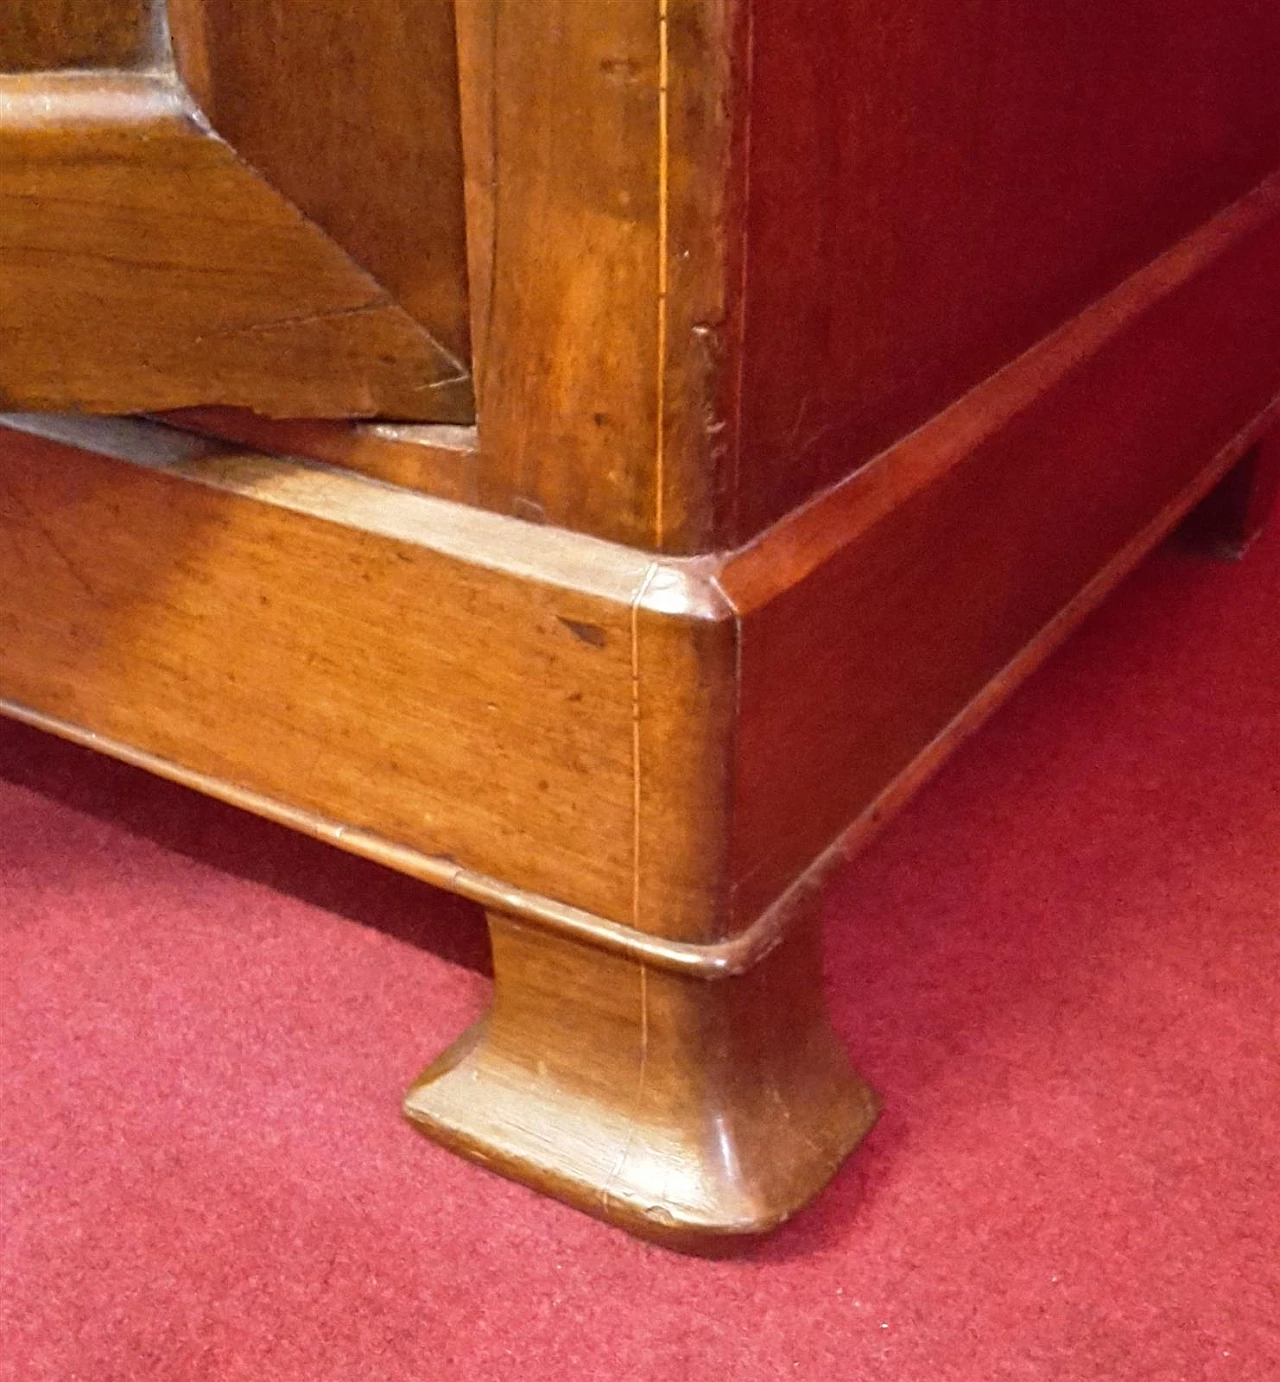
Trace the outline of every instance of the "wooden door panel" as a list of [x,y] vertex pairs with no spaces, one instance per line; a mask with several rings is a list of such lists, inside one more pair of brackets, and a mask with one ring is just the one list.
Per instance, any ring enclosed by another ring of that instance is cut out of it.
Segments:
[[452,4],[434,0],[352,0],[282,4],[277,0],[169,0],[177,67],[214,129],[261,175],[387,288],[396,302],[460,360],[469,355],[467,273],[461,184],[459,91]]
[[[161,46],[141,50],[134,71],[53,70],[0,75],[0,400],[10,408],[132,413],[206,404],[228,404],[273,416],[379,416],[409,420],[468,421],[472,417],[456,71],[449,0],[411,0],[424,30],[393,54],[385,24],[365,24],[348,0],[178,0],[171,12],[143,15]],[[75,29],[53,23],[61,4],[19,0],[18,11],[46,22],[29,26],[50,52]],[[248,153],[217,129],[182,78],[185,73],[249,146]],[[324,71],[317,54],[342,29],[347,49]],[[179,36],[182,70],[168,48],[165,20]],[[129,6],[106,9],[123,24]]]

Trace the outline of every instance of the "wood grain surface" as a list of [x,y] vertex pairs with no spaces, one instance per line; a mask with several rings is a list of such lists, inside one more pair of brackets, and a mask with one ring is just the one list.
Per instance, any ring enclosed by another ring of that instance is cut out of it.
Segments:
[[283,4],[270,0],[175,0],[159,9],[126,3],[80,7],[22,0],[0,22],[0,407],[123,413],[202,405],[241,407],[267,415],[470,423],[474,421],[456,46],[451,0],[405,0],[370,10],[339,0]]
[[[293,461],[206,460],[197,471],[149,470],[72,454],[59,469],[4,463],[11,494],[18,473],[29,488],[11,523],[51,507],[60,528],[29,531],[9,586],[10,620],[29,617],[25,586],[52,562],[62,630],[27,625],[26,681],[8,697],[123,739],[136,735],[154,753],[203,754],[191,706],[245,711],[222,735],[255,787],[647,932],[712,943],[749,926],[1032,645],[1080,593],[1165,518],[1280,389],[1280,299],[1255,290],[1280,279],[1280,183],[1268,182],[862,474],[726,558],[654,562],[642,553],[380,487]],[[406,716],[421,687],[438,696],[433,719],[394,731],[407,746],[425,735],[412,772],[376,738],[362,772],[313,796],[318,773],[296,778],[298,754],[278,725],[267,736],[252,699],[228,701],[214,666],[215,650],[259,645],[285,648],[275,669],[260,666],[239,694],[266,694],[271,674],[305,705],[333,704],[333,654],[306,662],[313,637],[344,646],[358,627],[367,662],[349,668],[354,704],[324,735],[343,744],[336,774],[362,715],[386,723],[367,659],[376,653],[393,689],[403,677]],[[190,684],[175,684],[168,709],[135,702],[149,662],[186,638],[181,620],[201,608],[217,643],[202,644]],[[102,680],[92,659],[65,685],[93,693],[88,711],[76,702],[50,701],[37,673],[61,642],[76,656],[82,629],[126,661]],[[166,564],[150,533],[170,532],[174,571],[205,528],[232,546],[209,551],[194,587],[180,580],[171,603],[139,562]],[[420,543],[391,565],[388,533],[369,537],[371,513],[421,515]],[[77,513],[61,489],[72,469],[100,471],[103,506]],[[75,551],[75,570],[107,565],[107,612],[80,605],[86,593],[57,554]],[[279,624],[236,622],[255,583],[280,603]],[[444,835],[422,830],[412,812],[423,791],[438,792]],[[180,717],[172,739],[152,742],[167,715]],[[210,583],[228,591],[205,611]],[[199,759],[203,771],[225,772],[228,765]]]
[[6,0],[0,19],[0,71],[21,72],[75,68],[132,68],[158,56],[152,43],[156,30],[153,0],[12,0]]
[[1034,13],[916,0],[902,7],[869,0],[837,8],[815,0],[728,4],[557,1],[549,13],[497,0],[464,0],[458,12],[476,325],[491,377],[481,422],[480,495],[489,506],[675,553],[737,546],[905,436],[1241,195],[1280,163],[1280,10],[1257,4],[1225,8],[1197,0],[1176,10],[1132,0],[1097,18],[1080,3]]
[[478,503],[478,445],[475,427],[440,424],[353,423],[326,419],[272,419],[244,410],[224,408],[192,408],[160,412],[157,419],[177,428],[236,443],[273,454],[314,459],[393,484],[446,499],[469,503]]
[[726,1239],[766,1232],[790,1216],[817,1193],[872,1124],[879,1104],[854,1072],[825,1015],[817,909],[812,905],[783,941],[745,975],[710,981],[663,972],[556,937],[497,913],[490,913],[495,981],[491,1007],[485,1017],[421,1075],[404,1102],[407,1117],[435,1140],[489,1167],[668,1246],[711,1252]]
[[[691,941],[715,940],[728,851],[721,802],[727,780],[726,729],[714,707],[731,697],[732,626],[699,604],[682,572],[661,570],[644,554],[418,496],[320,466],[239,454],[142,424],[89,422],[69,425],[97,454],[36,435],[0,431],[0,697],[232,784],[624,924]],[[657,631],[645,611],[666,611]]]
[[[28,441],[2,467],[12,502],[8,617],[26,652],[6,655],[7,698],[144,747],[340,820],[468,866],[653,935],[713,944],[749,926],[985,697],[1035,660],[1039,636],[1152,542],[1280,389],[1280,299],[1256,288],[1280,280],[1280,182],[1269,181],[871,467],[735,554],[675,561],[371,484],[355,476],[295,462],[239,457],[150,469],[68,452],[57,467],[36,464]],[[149,667],[195,637],[199,645],[161,707],[151,703]],[[265,726],[258,701],[278,694],[287,707],[316,707],[321,731]],[[229,760],[213,759],[193,717],[216,703]],[[335,724],[335,647],[364,650],[342,675],[353,702]],[[98,506],[71,504],[64,490],[78,471],[97,475]],[[229,699],[217,659],[250,659]],[[58,615],[58,630],[31,619],[35,588]],[[255,587],[280,609],[270,622],[248,612]],[[319,740],[341,746],[318,754],[329,775],[298,765]],[[56,658],[74,658],[75,677],[42,682]],[[378,728],[351,774],[362,717]],[[416,515],[410,547],[401,552],[399,514]],[[415,813],[426,793],[436,804],[429,829]],[[87,588],[71,576],[105,567]],[[189,550],[204,554],[188,581]]]
[[1102,6],[1079,0],[1036,6],[928,0],[772,0],[754,5],[748,109],[750,137],[742,410],[732,542],[743,541],[910,432],[1280,167],[1280,6],[1262,0],[1224,6],[1213,0],[1124,0]]
[[[1168,530],[1200,500],[1227,544],[1243,545],[1274,498],[1280,368],[1280,8],[1263,2],[1017,6],[927,0],[458,0],[357,7],[351,0],[175,0],[169,11],[183,84],[138,37],[147,13],[120,0],[95,10],[20,0],[0,50],[0,406],[162,413],[275,456],[148,422],[16,415],[0,421],[0,708],[464,893],[489,907],[497,978],[492,1011],[410,1091],[408,1116],[443,1144],[640,1233],[677,1243],[768,1229],[820,1187],[875,1114],[823,1016],[816,888]],[[316,419],[377,416],[377,427]]]
[[209,137],[178,89],[163,77],[0,77],[0,400],[11,408],[138,412],[216,401],[278,415],[470,415],[470,387],[459,363],[334,243],[241,161],[223,141]]
[[170,23],[179,68],[209,123],[264,180],[345,250],[400,308],[461,362],[470,354],[457,47],[452,0],[404,0],[372,5],[356,0],[169,0]]
[[461,0],[458,11],[477,338],[480,356],[482,498],[490,506],[652,549],[681,552],[707,549],[727,457],[722,420],[722,329],[727,294],[725,210],[730,136],[728,90],[737,36],[737,6],[702,0],[610,0],[554,0],[535,6],[512,0]]
[[738,924],[756,915],[797,873],[867,814],[915,763],[935,763],[931,748],[1000,697],[1043,655],[1036,638],[1047,628],[1058,638],[1240,457],[1242,428],[1257,426],[1280,390],[1280,294],[1258,290],[1280,282],[1280,180],[1272,179],[866,470],[728,560],[718,580],[742,620],[733,878]]

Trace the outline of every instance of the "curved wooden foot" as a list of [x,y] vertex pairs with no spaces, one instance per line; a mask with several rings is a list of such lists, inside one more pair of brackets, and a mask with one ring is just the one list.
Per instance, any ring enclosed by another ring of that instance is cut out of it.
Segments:
[[818,1193],[874,1121],[878,1101],[851,1068],[823,1010],[817,919],[796,923],[780,944],[743,975],[706,979],[653,967],[490,913],[496,987],[489,1013],[423,1073],[406,1098],[405,1114],[430,1137],[463,1155],[643,1236],[689,1250],[710,1249],[727,1236],[762,1233],[786,1219]]

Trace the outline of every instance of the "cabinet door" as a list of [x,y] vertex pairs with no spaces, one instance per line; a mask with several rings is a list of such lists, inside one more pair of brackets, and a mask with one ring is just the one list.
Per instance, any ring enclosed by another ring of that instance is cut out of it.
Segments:
[[425,421],[469,421],[473,416],[453,0],[5,0],[0,15],[0,406],[11,409],[123,413],[223,403],[274,416],[372,416]]

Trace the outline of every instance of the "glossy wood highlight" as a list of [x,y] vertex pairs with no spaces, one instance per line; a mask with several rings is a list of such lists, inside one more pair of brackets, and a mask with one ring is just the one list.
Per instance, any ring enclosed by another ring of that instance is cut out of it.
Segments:
[[162,412],[157,418],[171,426],[278,455],[314,459],[402,487],[465,503],[478,503],[478,443],[475,427],[435,424],[356,423],[323,419],[272,419],[244,410],[221,408],[194,408]]
[[766,1232],[808,1203],[871,1126],[879,1103],[854,1072],[824,1013],[818,923],[812,906],[781,943],[744,975],[709,981],[677,975],[556,938],[490,912],[495,980],[491,1007],[483,1019],[423,1073],[406,1098],[405,1113],[428,1136],[472,1159],[648,1238],[705,1252],[729,1239]]

